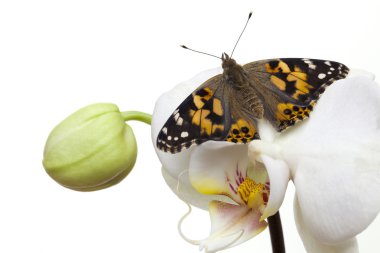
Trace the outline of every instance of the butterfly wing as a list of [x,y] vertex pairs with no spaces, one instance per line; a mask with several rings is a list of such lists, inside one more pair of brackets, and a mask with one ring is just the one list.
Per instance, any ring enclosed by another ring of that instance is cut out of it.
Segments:
[[230,119],[228,111],[229,107],[225,104],[227,101],[223,99],[224,89],[221,75],[217,75],[207,81],[186,98],[173,113],[169,118],[159,133],[157,139],[157,147],[165,152],[176,153],[193,145],[202,143],[208,140],[223,140],[227,133],[230,123]]
[[236,90],[232,89],[229,93],[229,104],[231,120],[231,125],[227,134],[224,140],[229,142],[238,143],[247,143],[254,139],[260,139],[256,126],[256,120],[254,112],[250,110],[245,110],[241,105],[242,94]]
[[158,135],[156,144],[159,149],[166,152],[175,153],[188,148],[193,145],[200,144],[209,140],[220,141],[227,141],[235,143],[246,143],[255,138],[259,138],[254,123],[249,116],[238,110],[236,98],[234,95],[234,90],[224,82],[221,75],[217,75],[207,81],[186,98],[172,114],[162,128]]
[[290,58],[285,58],[281,59],[272,59],[257,61],[242,66],[248,75],[251,87],[260,95],[264,105],[264,117],[268,119],[277,130],[281,131],[295,124],[296,122],[308,117],[320,95],[324,92],[325,88],[334,82],[347,76],[349,69],[344,65],[338,62],[312,59]]

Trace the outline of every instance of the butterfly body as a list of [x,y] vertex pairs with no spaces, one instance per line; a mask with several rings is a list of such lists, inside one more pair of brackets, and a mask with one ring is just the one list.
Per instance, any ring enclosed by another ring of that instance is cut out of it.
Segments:
[[230,96],[235,96],[240,102],[242,106],[242,109],[246,110],[249,113],[251,113],[254,119],[259,119],[263,118],[264,110],[263,103],[259,97],[253,86],[255,85],[249,80],[249,75],[244,69],[241,65],[237,64],[235,60],[230,58],[225,52],[222,57],[222,64],[223,72],[222,76],[223,80],[222,83],[226,83],[232,87],[233,91],[234,92],[230,92]]
[[257,120],[265,118],[280,132],[309,116],[316,102],[327,86],[335,81],[345,77],[349,70],[345,65],[337,62],[321,60],[292,58],[278,59],[271,59],[252,62],[242,66],[237,63],[225,53],[221,56],[223,73],[215,76],[206,81],[184,100],[169,118],[159,133],[157,139],[157,147],[165,152],[176,153],[193,145],[200,144],[208,140],[225,141],[236,143],[247,143],[254,139],[259,139],[259,134],[257,130]]

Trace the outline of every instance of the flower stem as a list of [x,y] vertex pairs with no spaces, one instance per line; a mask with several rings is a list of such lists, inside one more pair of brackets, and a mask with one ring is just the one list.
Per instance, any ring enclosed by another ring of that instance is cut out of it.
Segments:
[[151,124],[152,116],[149,114],[137,111],[124,111],[126,112],[121,112],[121,113],[123,117],[124,121],[135,120],[143,122],[150,125]]
[[285,247],[283,234],[281,222],[280,213],[278,212],[272,216],[268,217],[269,230],[271,239],[272,248],[272,252],[275,253],[285,253]]

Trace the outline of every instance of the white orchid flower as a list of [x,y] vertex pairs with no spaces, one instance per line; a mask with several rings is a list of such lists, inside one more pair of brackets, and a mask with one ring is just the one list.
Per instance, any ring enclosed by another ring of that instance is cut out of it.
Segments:
[[[376,85],[366,73],[335,82],[322,96],[310,118],[279,135],[265,120],[259,123],[260,140],[253,141],[250,145],[210,141],[175,154],[168,154],[156,149],[159,158],[163,166],[162,173],[167,183],[178,196],[187,203],[203,209],[209,209],[212,227],[210,236],[202,240],[192,241],[181,234],[187,240],[198,245],[207,252],[213,252],[237,245],[253,237],[266,228],[265,219],[278,211],[284,198],[289,179],[292,179],[296,187],[295,210],[296,221],[301,237],[308,252],[358,252],[355,236],[368,226],[380,210],[380,196],[376,196],[380,189],[380,109],[380,87]],[[172,90],[162,95],[157,101],[152,120],[152,138],[155,146],[158,133],[170,115],[183,100],[198,86],[212,76],[221,73],[221,68],[204,72],[192,79],[177,86]]]
[[296,192],[294,204],[296,222],[301,237],[308,252],[358,252],[355,236],[361,232],[373,221],[380,210],[380,132],[380,86],[373,81],[373,76],[362,73],[358,75],[352,75],[345,80],[341,80],[330,86],[321,97],[312,115],[309,119],[283,134],[277,134],[266,122],[260,125],[261,140],[251,142],[249,152],[252,158],[260,161],[263,154],[269,155],[271,159],[262,160],[266,168],[274,166],[273,162],[277,160],[285,161],[290,170],[291,178],[295,184]]

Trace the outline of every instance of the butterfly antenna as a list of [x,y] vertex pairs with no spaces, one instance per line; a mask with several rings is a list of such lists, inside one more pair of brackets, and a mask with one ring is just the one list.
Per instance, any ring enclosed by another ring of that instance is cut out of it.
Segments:
[[249,14],[248,18],[244,27],[235,45],[233,49],[230,57],[232,58],[232,56],[238,43],[240,40],[240,39],[242,36],[245,30],[252,15],[252,10]]
[[218,57],[218,56],[203,52],[192,49],[187,47],[188,46],[182,45],[181,46],[182,48],[192,51],[202,54],[208,55],[216,58],[221,59],[221,57]]

